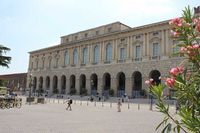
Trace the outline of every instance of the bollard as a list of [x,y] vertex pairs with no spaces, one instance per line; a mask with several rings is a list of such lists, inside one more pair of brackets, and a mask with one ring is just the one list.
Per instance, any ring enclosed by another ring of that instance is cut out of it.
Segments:
[[102,107],[104,107],[103,101],[102,103]]
[[130,109],[130,106],[128,101],[128,109]]
[[110,104],[110,108],[112,108],[112,101]]
[[89,103],[87,100],[87,107]]
[[140,104],[138,102],[138,110],[140,110]]
[[60,99],[58,99],[58,100],[58,105],[60,102],[59,103]]
[[82,101],[80,101],[80,105],[82,106]]
[[94,103],[94,106],[96,106],[96,100]]

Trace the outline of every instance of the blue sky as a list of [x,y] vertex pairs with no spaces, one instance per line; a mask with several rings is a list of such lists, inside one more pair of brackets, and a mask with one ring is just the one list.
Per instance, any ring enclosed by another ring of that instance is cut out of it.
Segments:
[[12,49],[6,55],[13,57],[9,68],[4,68],[0,67],[0,74],[7,74],[16,73],[27,72],[29,56],[28,52],[42,48],[54,45],[59,44],[61,36],[84,30],[111,23],[118,21],[123,23],[132,27],[140,26],[146,24],[167,20],[181,15],[185,6],[189,5],[192,7],[200,5],[199,0],[0,0],[0,44],[1,44]]

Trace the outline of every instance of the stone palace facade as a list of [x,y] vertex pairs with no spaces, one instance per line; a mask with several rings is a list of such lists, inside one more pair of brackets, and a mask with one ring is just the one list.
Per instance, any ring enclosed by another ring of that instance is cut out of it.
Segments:
[[142,95],[143,90],[148,89],[144,81],[152,77],[156,83],[164,82],[158,77],[166,77],[170,68],[177,66],[183,59],[182,57],[173,55],[178,52],[177,41],[170,37],[170,32],[169,21],[164,21],[160,22],[133,28],[119,22],[109,24],[83,31],[61,37],[60,44],[55,46],[45,48],[30,52],[27,82],[27,87],[30,83],[30,77],[32,80],[32,91],[42,90],[51,94],[55,93],[64,94],[74,93],[78,95],[83,95],[87,93],[89,95],[95,95],[99,93],[105,96],[109,95],[110,90],[114,91],[114,96],[121,96],[125,94],[131,97],[138,97]]

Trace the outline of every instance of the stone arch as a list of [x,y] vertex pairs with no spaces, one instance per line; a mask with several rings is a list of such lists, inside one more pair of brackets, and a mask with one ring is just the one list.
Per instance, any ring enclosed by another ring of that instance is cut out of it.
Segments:
[[160,80],[161,73],[157,70],[152,70],[149,75],[149,78],[152,79],[153,79],[153,83],[151,84],[157,85],[161,83],[161,78]]
[[53,79],[53,93],[58,93],[58,80],[57,76],[54,76]]
[[140,97],[140,93],[142,89],[142,76],[141,72],[137,71],[135,71],[132,75],[132,96],[135,98],[139,98]]
[[39,79],[39,89],[43,89],[43,78],[42,75]]
[[71,75],[70,78],[70,89],[75,89],[76,80],[76,76],[75,75]]
[[117,77],[117,96],[120,97],[124,96],[125,94],[125,87],[126,77],[124,73],[122,72],[120,72],[118,73],[116,79]]
[[98,79],[98,77],[96,73],[93,73],[90,78],[91,94],[91,95],[95,95],[93,96],[97,95]]
[[61,94],[66,94],[66,76],[64,75],[62,75],[61,80]]
[[103,78],[103,87],[102,94],[103,96],[108,97],[109,95],[109,91],[111,88],[110,89],[111,85],[111,75],[108,73],[104,73]]
[[37,84],[37,77],[34,77],[33,80],[33,92],[36,92]]
[[81,74],[79,80],[80,85],[79,83],[80,86],[80,95],[87,95],[86,82],[86,78],[85,74]]
[[46,78],[46,89],[49,89],[50,87],[50,77],[48,75]]

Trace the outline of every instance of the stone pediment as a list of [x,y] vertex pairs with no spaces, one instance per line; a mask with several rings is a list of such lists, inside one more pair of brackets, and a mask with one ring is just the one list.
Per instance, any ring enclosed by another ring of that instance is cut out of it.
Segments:
[[150,43],[155,42],[160,42],[162,40],[158,37],[153,37],[155,38],[150,39]]
[[143,41],[138,40],[133,42],[134,45],[139,44],[143,44]]
[[127,47],[127,43],[120,43],[119,42],[118,47]]

